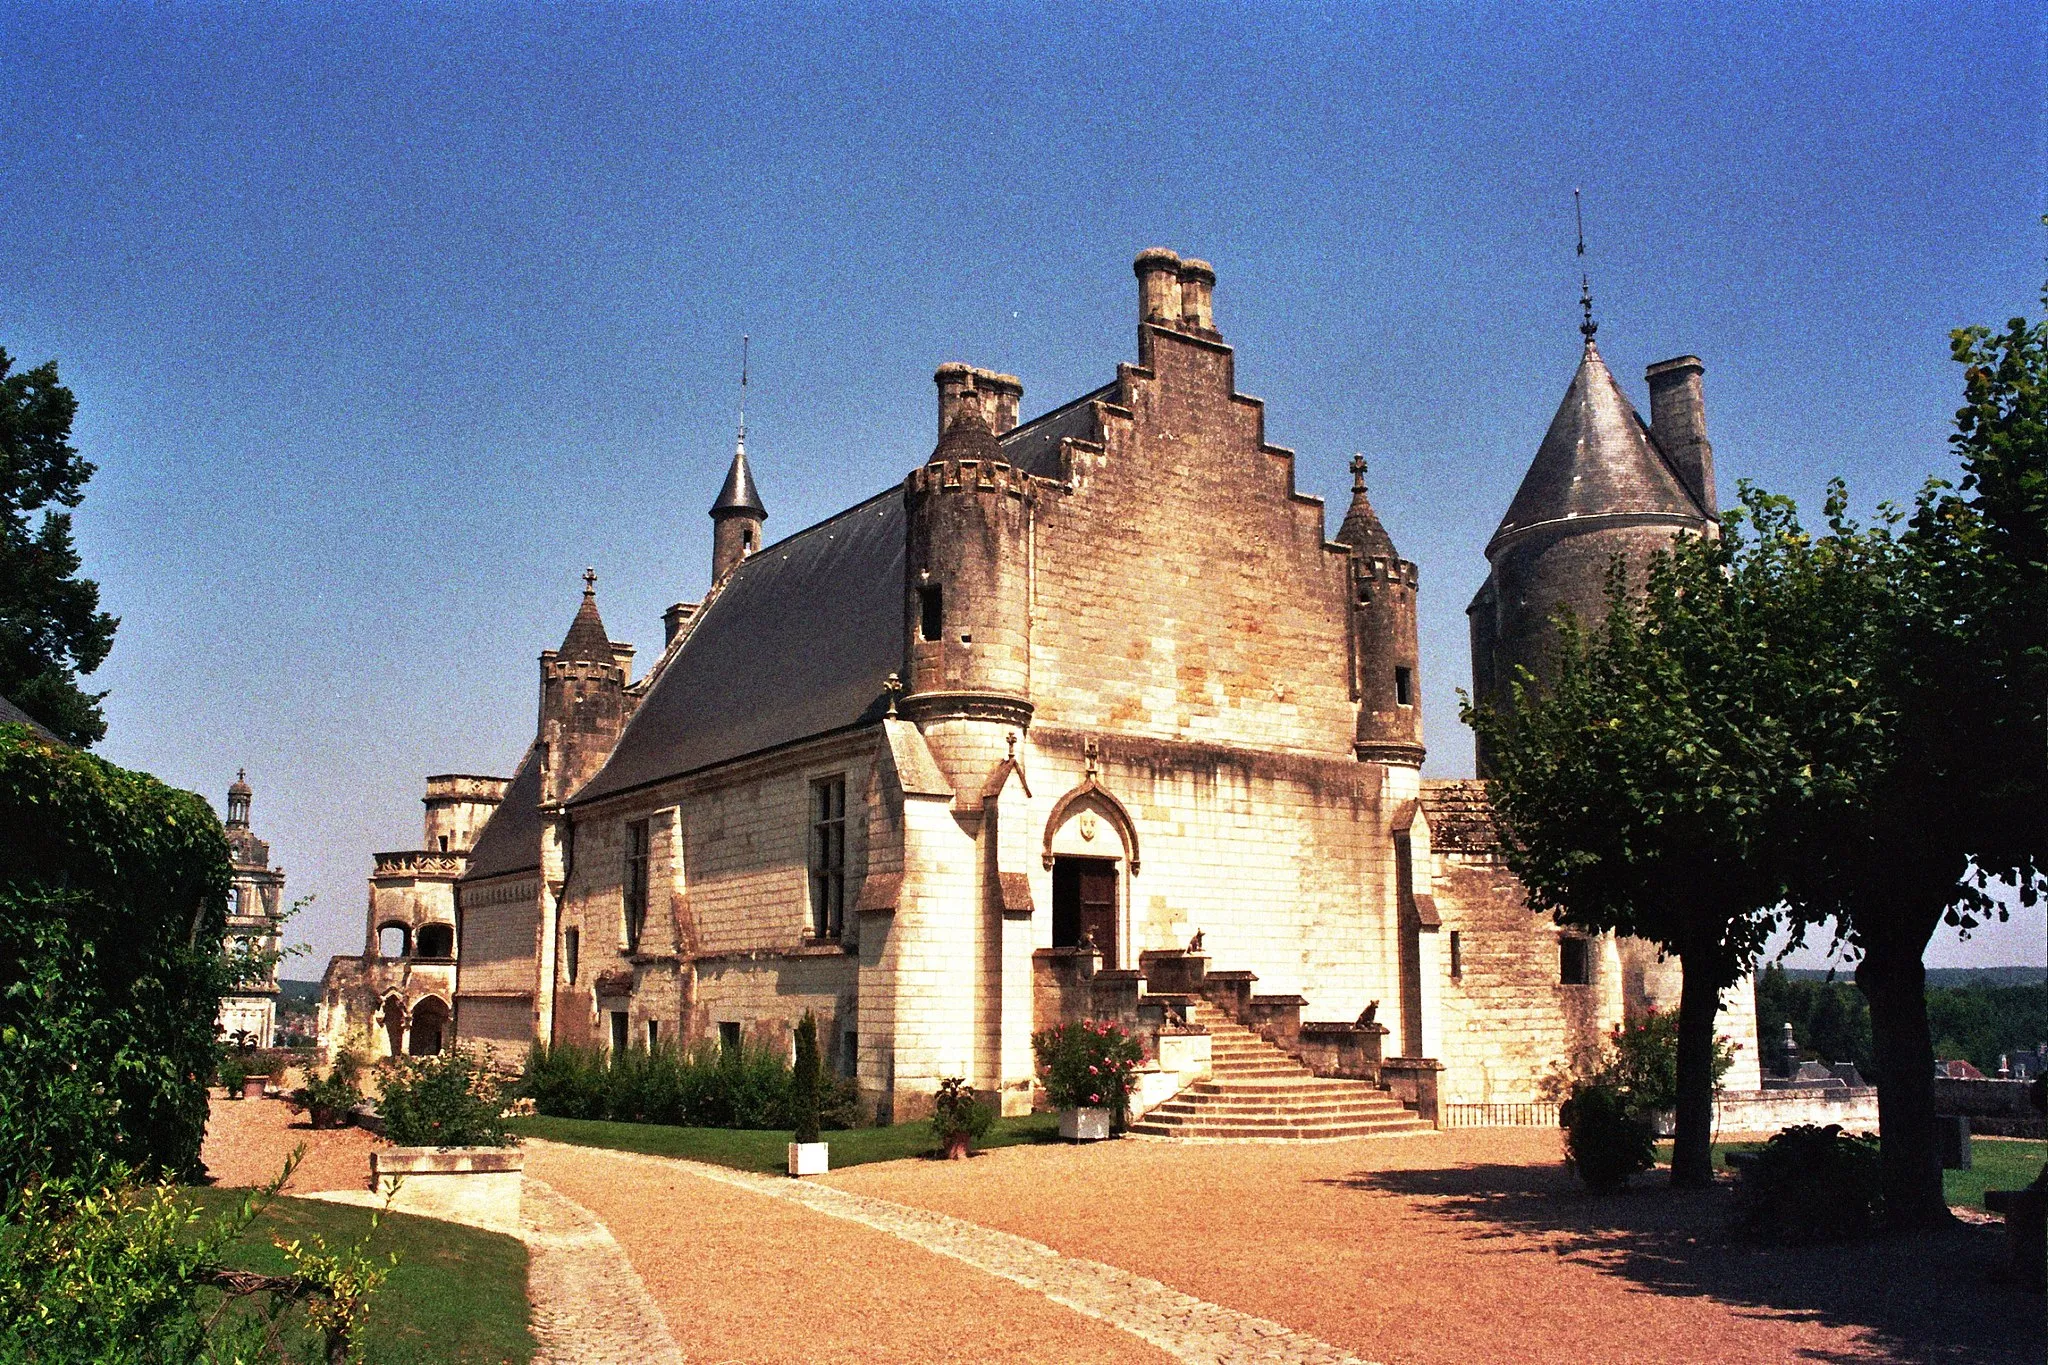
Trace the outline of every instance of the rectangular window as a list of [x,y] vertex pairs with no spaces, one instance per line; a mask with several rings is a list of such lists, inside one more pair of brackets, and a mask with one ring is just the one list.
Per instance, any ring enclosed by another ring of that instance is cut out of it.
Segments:
[[810,892],[813,937],[821,941],[838,940],[843,930],[845,882],[845,777],[835,776],[812,782],[810,857]]
[[853,1031],[843,1032],[840,1070],[842,1075],[854,1078],[858,1073],[858,1034]]
[[1565,985],[1584,986],[1591,984],[1591,966],[1590,943],[1586,939],[1574,937],[1562,937],[1560,941],[1560,982]]
[[1461,932],[1454,930],[1449,932],[1449,974],[1452,980],[1462,980],[1462,953]]
[[630,821],[624,826],[625,838],[623,881],[623,929],[625,950],[629,953],[637,953],[646,916],[648,901],[648,865],[649,821]]
[[646,1046],[651,1052],[656,1046],[658,1041],[659,1027],[659,1021],[651,1018],[645,1021]]
[[571,927],[565,930],[563,948],[565,980],[573,986],[578,980],[580,960],[580,932],[578,928]]
[[628,1046],[628,1015],[626,1011],[610,1011],[609,1018],[611,1049],[616,1053],[624,1053]]
[[721,1021],[718,1025],[719,1038],[721,1049],[727,1053],[735,1053],[741,1048],[741,1024],[736,1021]]
[[933,642],[941,640],[943,632],[943,600],[941,587],[935,583],[919,588],[920,608],[920,634],[923,641]]
[[1397,666],[1394,671],[1395,699],[1399,706],[1409,706],[1413,705],[1412,686],[1412,670],[1404,666]]

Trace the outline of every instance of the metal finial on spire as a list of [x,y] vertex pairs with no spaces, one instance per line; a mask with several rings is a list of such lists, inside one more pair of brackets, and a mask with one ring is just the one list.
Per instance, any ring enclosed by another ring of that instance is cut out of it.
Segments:
[[245,768],[238,768],[236,779],[238,783],[246,783],[246,772]]
[[585,584],[585,596],[593,596],[597,576],[593,567],[587,566],[583,576]]
[[1599,325],[1593,320],[1589,276],[1584,267],[1585,245],[1583,227],[1583,215],[1580,188],[1574,187],[1575,216],[1577,223],[1577,240],[1576,253],[1582,265],[1582,295],[1581,302],[1583,318],[1580,331],[1590,345]]
[[1366,487],[1365,480],[1368,466],[1365,457],[1360,453],[1354,453],[1349,466],[1353,476],[1353,493],[1363,493]]
[[743,450],[746,431],[746,404],[748,384],[748,364],[750,337],[743,333],[742,344],[742,362],[741,389],[739,401],[738,440],[739,445]]

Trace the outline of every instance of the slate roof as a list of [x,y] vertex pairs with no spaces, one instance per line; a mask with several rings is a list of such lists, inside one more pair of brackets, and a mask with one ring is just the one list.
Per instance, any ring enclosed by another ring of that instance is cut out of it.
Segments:
[[1060,443],[1067,437],[1091,442],[1097,439],[1091,403],[1112,398],[1117,386],[1113,383],[1083,395],[1004,434],[998,441],[1003,459],[1024,472],[1035,476],[1054,479],[1061,478]]
[[32,731],[45,739],[55,739],[54,734],[28,714],[3,696],[0,696],[0,724],[20,724],[28,726]]
[[614,659],[609,640],[596,605],[593,587],[586,587],[582,600],[558,653],[558,658],[563,661],[613,663]]
[[1354,466],[1354,485],[1351,503],[1335,540],[1349,546],[1365,559],[1378,557],[1397,562],[1399,557],[1391,538],[1368,501],[1364,478],[1364,467],[1361,461]]
[[502,801],[486,822],[473,848],[461,880],[475,880],[538,869],[543,822],[539,809],[541,794],[541,749],[537,743],[530,747],[518,766]]
[[893,488],[742,560],[657,677],[602,770],[571,799],[575,805],[825,733],[878,720],[886,713],[885,677],[903,668],[905,520],[901,489]]
[[1608,369],[1590,338],[1577,371],[1509,508],[1489,545],[1489,554],[1504,537],[1547,523],[1616,513],[1667,517],[1698,523],[1715,519],[1695,501]]
[[767,512],[752,477],[745,455],[743,435],[736,444],[735,454],[724,484],[711,510],[714,516],[722,512],[736,511],[750,513],[765,520]]

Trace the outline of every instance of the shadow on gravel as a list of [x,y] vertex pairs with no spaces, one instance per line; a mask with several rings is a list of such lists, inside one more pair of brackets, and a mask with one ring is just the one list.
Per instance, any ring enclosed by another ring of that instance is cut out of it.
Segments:
[[2004,1255],[2003,1228],[1964,1224],[1930,1234],[1810,1248],[1767,1248],[1741,1241],[1729,1231],[1735,1215],[1734,1186],[1725,1179],[1711,1191],[1674,1192],[1644,1175],[1629,1193],[1590,1196],[1562,1166],[1479,1165],[1455,1168],[1362,1172],[1326,1185],[1417,1198],[1434,1212],[1472,1225],[1480,1237],[1539,1238],[1560,1254],[1629,1280],[1656,1294],[1707,1297],[1732,1306],[1765,1309],[1834,1327],[1866,1329],[1868,1350],[1851,1354],[1805,1353],[1804,1360],[1869,1360],[1873,1350],[1885,1359],[1906,1362],[2023,1361],[2039,1365],[2048,1346],[2042,1297],[1994,1278]]

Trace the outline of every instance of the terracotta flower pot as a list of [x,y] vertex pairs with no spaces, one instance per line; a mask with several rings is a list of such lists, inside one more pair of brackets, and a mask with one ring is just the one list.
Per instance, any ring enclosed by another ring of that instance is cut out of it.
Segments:
[[265,1089],[269,1080],[268,1075],[252,1075],[244,1079],[242,1089],[242,1098],[247,1099],[261,1099],[265,1097]]

